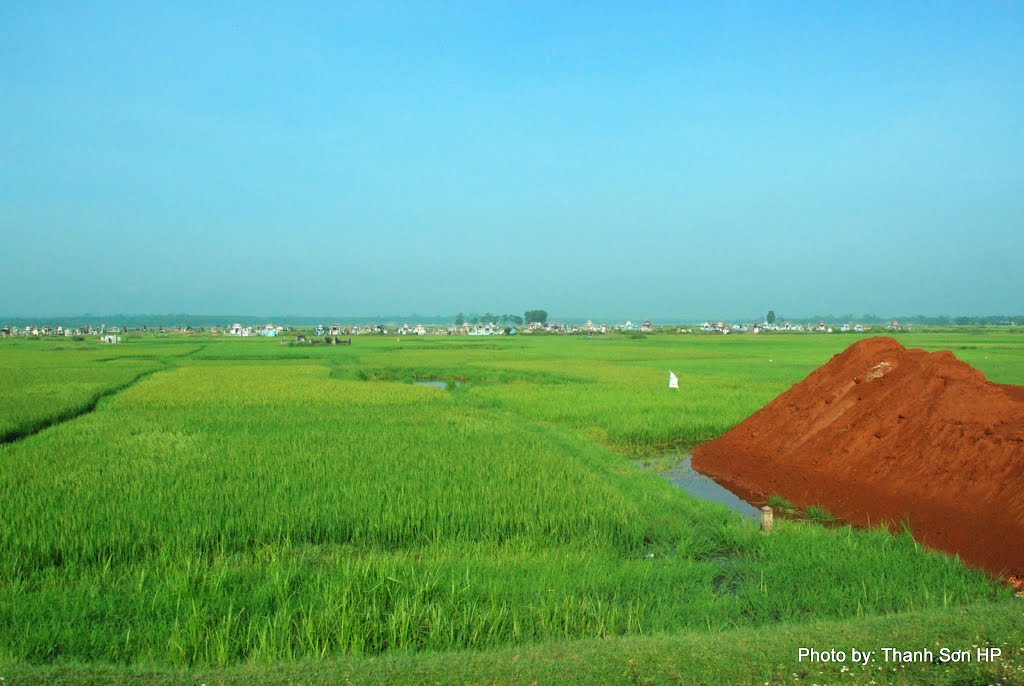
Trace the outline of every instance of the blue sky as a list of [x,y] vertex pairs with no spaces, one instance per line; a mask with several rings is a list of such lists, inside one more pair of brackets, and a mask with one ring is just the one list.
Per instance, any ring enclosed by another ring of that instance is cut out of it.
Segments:
[[1024,3],[972,3],[450,3],[266,4],[208,3],[3,3],[0,14],[0,315],[140,312],[350,314],[548,311],[563,316],[657,318],[827,313],[932,314],[1018,313],[1024,311]]

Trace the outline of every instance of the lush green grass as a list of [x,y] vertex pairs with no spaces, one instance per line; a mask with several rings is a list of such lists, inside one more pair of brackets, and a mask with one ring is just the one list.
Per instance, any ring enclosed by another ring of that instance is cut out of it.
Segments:
[[804,514],[809,520],[825,523],[835,522],[835,518],[826,508],[817,505],[808,507]]
[[[770,537],[721,506],[698,502],[623,458],[707,439],[729,428],[855,339],[841,336],[713,337],[650,336],[645,339],[525,337],[491,340],[358,338],[352,346],[284,346],[273,340],[143,339],[103,348],[0,342],[0,369],[27,384],[58,378],[72,384],[97,369],[134,369],[135,374],[93,391],[95,410],[0,448],[0,664],[19,665],[68,661],[158,666],[268,665],[350,654],[475,649],[649,633],[693,636],[748,627],[782,627],[814,619],[860,618],[992,602],[995,608],[1015,607],[1008,591],[952,559],[921,550],[908,536],[782,521]],[[986,373],[1012,381],[1024,351],[1022,336],[952,337],[950,344],[966,345]],[[411,384],[425,378],[467,382],[448,391]],[[48,419],[60,419],[63,405],[42,393]],[[3,421],[24,423],[22,405],[6,406]],[[667,390],[667,369],[681,376],[682,390]]]
[[69,341],[62,345],[32,339],[23,341],[4,342],[0,356],[0,386],[4,391],[3,409],[0,413],[0,443],[11,441],[92,409],[101,398],[123,388],[160,367],[155,359],[110,358],[106,349],[98,349],[96,343]]
[[767,504],[775,510],[785,514],[794,512],[796,508],[791,502],[779,495],[773,495],[769,497]]
[[[0,665],[0,676],[6,684],[135,684],[157,686],[186,683],[213,686],[249,685],[394,684],[595,685],[728,685],[893,684],[921,684],[929,686],[1024,685],[1024,642],[1020,628],[1024,623],[1024,607],[1001,602],[854,620],[820,621],[716,632],[684,632],[680,634],[545,642],[537,645],[486,650],[401,652],[381,656],[304,660],[274,665],[252,664],[222,668],[177,669],[133,666],[119,667],[71,662],[38,666],[17,662]],[[885,662],[883,648],[896,646],[903,650],[969,650],[998,647],[1003,653],[997,661],[960,664]],[[799,648],[845,650],[847,661],[834,663],[798,661]],[[863,666],[851,660],[852,648],[873,652],[876,658]]]

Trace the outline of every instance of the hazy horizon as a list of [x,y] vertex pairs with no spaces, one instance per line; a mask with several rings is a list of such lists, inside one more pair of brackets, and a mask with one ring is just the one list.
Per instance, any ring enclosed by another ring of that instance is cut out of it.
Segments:
[[[179,323],[202,321],[202,325],[223,324],[236,321],[248,324],[295,324],[301,326],[335,323],[353,324],[376,323],[422,323],[430,325],[453,322],[460,313],[467,318],[481,318],[486,312],[473,310],[456,313],[431,313],[329,314],[265,313],[133,313],[125,312],[103,313],[75,313],[0,315],[0,326],[13,322],[46,324],[105,321],[111,325],[120,325],[122,319],[131,320],[134,325],[140,325],[146,320],[151,326],[160,321],[174,321]],[[831,324],[922,318],[929,319],[949,318],[990,319],[1000,317],[1010,317],[1017,325],[1024,325],[1024,312],[976,313],[938,313],[834,312],[798,313],[775,312],[777,321],[807,322],[823,318]],[[605,316],[600,315],[548,313],[548,322],[580,323],[588,320],[609,325],[630,320],[637,324],[647,319],[658,325],[694,324],[706,321],[745,324],[756,323],[766,319],[767,310],[760,314],[747,314],[705,313],[701,315],[664,315],[640,313]],[[523,316],[525,312],[493,312],[495,321],[504,315]]]
[[8,3],[0,9],[0,313],[137,312],[457,312],[479,302],[499,313],[542,307],[556,316],[668,320],[745,315],[771,308],[784,317],[853,312],[884,316],[1006,314],[1024,311],[1024,131],[1023,4],[965,3],[903,5],[831,3],[617,5],[613,3],[420,4],[209,7],[199,3],[127,6],[103,2],[82,6]]

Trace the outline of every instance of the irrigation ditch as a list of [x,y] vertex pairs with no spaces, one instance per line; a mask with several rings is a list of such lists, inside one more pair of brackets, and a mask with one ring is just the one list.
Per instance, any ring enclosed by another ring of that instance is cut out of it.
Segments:
[[166,371],[174,367],[163,360],[153,359],[162,366],[141,372],[125,382],[102,390],[92,396],[83,403],[26,425],[16,427],[7,431],[0,436],[0,444],[12,444],[26,439],[48,429],[73,420],[95,411],[101,401],[129,389],[157,372]]

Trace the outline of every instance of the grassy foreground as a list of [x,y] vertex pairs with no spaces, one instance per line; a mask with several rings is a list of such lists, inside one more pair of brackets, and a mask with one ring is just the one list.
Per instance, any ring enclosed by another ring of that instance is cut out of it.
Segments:
[[[722,632],[563,641],[482,651],[407,653],[373,657],[338,658],[272,666],[258,665],[192,670],[69,664],[38,666],[15,663],[0,665],[0,676],[6,684],[135,684],[157,686],[183,684],[230,685],[265,684],[269,685],[482,684],[534,685],[675,684],[757,685],[766,684],[916,684],[943,685],[1024,684],[1024,607],[1019,604],[980,604],[948,610],[930,610],[889,617],[796,624]],[[942,647],[977,655],[977,650],[996,647],[1002,651],[999,659],[961,663],[886,661],[882,648],[896,646],[908,651],[927,648],[937,655]],[[847,661],[827,663],[798,660],[800,648],[845,650]],[[876,657],[862,665],[851,660],[852,648],[873,652]]]

